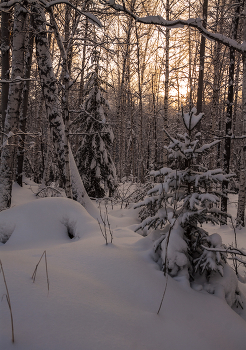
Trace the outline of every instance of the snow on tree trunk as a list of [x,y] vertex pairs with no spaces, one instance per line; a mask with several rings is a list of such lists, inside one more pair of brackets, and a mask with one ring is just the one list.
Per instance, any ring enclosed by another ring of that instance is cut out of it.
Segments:
[[[68,142],[68,118],[66,118],[66,130],[59,106],[57,83],[54,73],[51,60],[46,32],[45,19],[43,8],[36,6],[33,8],[34,18],[34,26],[36,30],[36,51],[40,77],[42,86],[46,109],[53,134],[53,143],[56,145],[58,157],[59,168],[66,194],[68,197],[72,197],[84,206],[87,211],[95,218],[100,216],[86,192],[76,166],[73,155]],[[63,57],[63,62],[64,70],[67,75],[67,67],[66,54],[62,46],[62,42],[53,17],[53,24],[55,28],[55,35]],[[68,89],[69,79],[66,75],[67,91]],[[65,104],[63,107],[68,109],[67,102],[67,94]]]
[[[228,97],[227,101],[226,124],[226,134],[225,143],[225,147],[223,159],[223,166],[225,173],[229,173],[230,166],[231,150],[231,139],[230,137],[232,133],[232,116],[234,97],[234,82],[235,60],[235,49],[232,47],[230,47],[230,52],[229,75]],[[232,38],[236,41],[237,36],[239,21],[239,17],[240,13],[241,5],[240,1],[237,1],[236,9],[235,10],[235,14],[232,20]],[[227,212],[227,198],[224,196],[221,200],[221,209],[223,212]],[[226,192],[228,187],[228,183],[223,181],[222,185],[222,189]]]
[[[62,98],[61,105],[63,117],[64,127],[64,150],[65,166],[64,170],[66,179],[69,179],[69,181],[66,181],[65,187],[65,191],[68,198],[72,198],[72,189],[70,177],[71,177],[70,171],[69,156],[69,130],[70,126],[69,109],[69,92],[70,76],[68,68],[69,61],[67,52],[63,44],[55,18],[52,11],[50,12],[51,18],[51,22],[54,28],[54,32],[56,39],[57,43],[59,47],[62,58],[62,71],[61,75],[62,81]],[[67,33],[66,33],[65,41],[68,41]],[[66,17],[67,15],[67,9],[66,11]]]
[[51,129],[52,129],[53,142],[55,146],[58,157],[58,165],[62,183],[65,189],[67,197],[71,197],[70,175],[68,149],[68,141],[65,132],[65,128],[61,113],[59,106],[57,82],[53,69],[49,48],[46,27],[46,20],[44,10],[39,6],[33,7],[34,26],[36,33],[35,40],[36,38],[36,53],[38,66],[45,104]]
[[246,164],[245,160],[246,154],[246,146],[245,144],[241,151],[240,168],[240,178],[239,187],[238,202],[238,206],[236,224],[238,227],[245,226],[245,212],[246,192]]
[[[23,85],[23,89],[22,104],[20,113],[19,124],[19,128],[22,133],[24,133],[20,135],[19,145],[17,155],[17,165],[16,182],[22,187],[22,177],[24,160],[25,144],[26,121],[27,117],[28,104],[30,85],[30,80],[26,80]],[[25,71],[24,75],[25,79],[30,79],[32,61],[34,37],[32,32],[30,31],[26,37],[25,50],[26,51],[25,58]],[[33,26],[33,17],[31,16],[29,20],[29,25]]]
[[[240,162],[241,160],[240,169],[240,181],[239,185],[238,204],[237,218],[236,222],[237,226],[245,226],[245,215],[246,193],[246,145],[244,140],[243,142],[244,144],[241,153],[241,157]],[[243,54],[243,73],[242,96],[242,110],[243,130],[243,134],[245,134],[246,130],[246,54]],[[246,1],[244,4],[244,19],[243,38],[244,44],[246,41]]]
[[70,147],[69,145],[69,157],[71,173],[71,178],[73,197],[78,202],[85,207],[85,208],[92,217],[96,219],[100,217],[98,210],[93,204],[87,193],[85,189],[82,181],[76,164]]
[[[201,38],[200,47],[200,60],[199,75],[198,82],[197,101],[197,113],[201,113],[202,111],[203,96],[204,80],[204,71],[205,51],[205,38],[202,34]],[[208,0],[204,0],[203,5],[203,27],[206,28],[208,4]],[[200,124],[198,124],[197,127],[198,131],[200,131]]]
[[8,103],[4,127],[3,146],[1,157],[0,176],[0,209],[4,209],[10,207],[11,203],[12,182],[13,178],[14,158],[14,145],[16,138],[15,134],[17,130],[20,110],[22,91],[22,83],[21,78],[23,77],[24,65],[24,55],[25,25],[25,20],[27,11],[18,4],[15,7],[13,34],[12,64],[11,82],[9,86]]
[[[2,63],[1,72],[1,76],[2,80],[8,80],[9,78],[9,64],[10,42],[10,33],[9,26],[10,14],[7,12],[2,11],[1,16],[1,65]],[[2,118],[2,130],[4,130],[4,126],[6,114],[8,98],[9,84],[8,82],[2,82],[1,101],[1,106],[2,112],[1,110]],[[4,3],[5,0],[0,1]]]
[[[164,128],[167,129],[168,127],[168,123],[169,101],[169,94],[170,74],[169,60],[170,42],[170,31],[167,27],[166,29],[165,50],[165,73],[164,94],[164,107],[163,105],[164,113]],[[169,0],[166,0],[166,20],[169,20],[170,14],[170,5]],[[166,149],[164,152],[164,164],[167,165],[168,161],[168,155]],[[167,138],[165,136],[164,140],[165,144],[167,142]]]

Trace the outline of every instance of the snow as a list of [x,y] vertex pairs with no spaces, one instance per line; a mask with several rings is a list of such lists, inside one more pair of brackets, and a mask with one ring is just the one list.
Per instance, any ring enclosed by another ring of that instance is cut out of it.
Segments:
[[183,117],[184,123],[188,131],[189,130],[193,130],[194,128],[202,118],[204,114],[205,113],[199,113],[197,116],[196,113],[197,112],[196,108],[193,107],[191,111],[192,112],[187,113],[183,113]]
[[185,25],[179,22],[181,21],[168,21],[164,19],[164,18],[159,15],[157,16],[149,16],[138,18],[138,21],[142,23],[149,24],[154,24],[166,26],[171,28],[169,29],[178,28],[183,28],[184,26]]
[[[0,349],[7,350],[13,349],[20,350],[34,349],[39,350],[75,350],[79,349],[90,350],[150,350],[157,349],[188,350],[212,350],[216,349],[231,350],[244,350],[246,342],[246,312],[242,311],[241,317],[227,305],[220,294],[221,290],[227,291],[219,285],[214,296],[196,286],[192,290],[181,275],[176,281],[169,276],[166,294],[160,314],[157,313],[166,282],[165,278],[150,254],[152,243],[151,237],[144,238],[133,231],[138,223],[137,210],[131,209],[108,208],[110,212],[109,218],[114,237],[113,244],[106,245],[95,219],[89,215],[79,203],[65,198],[48,198],[38,199],[35,195],[35,184],[30,181],[22,188],[14,186],[13,208],[0,212],[0,232],[13,232],[8,242],[0,247],[0,256],[8,285],[14,320],[15,344],[11,344],[11,328],[9,311],[5,297],[0,304]],[[44,250],[46,249],[50,287],[48,293],[47,287],[44,260],[38,267],[35,283],[30,279]],[[231,226],[217,230],[224,240],[231,242],[233,238]],[[244,230],[238,232],[239,245],[246,243]],[[1,272],[0,277],[0,297],[6,294]],[[68,227],[77,238],[70,239],[67,234]],[[220,240],[215,234],[212,238],[215,245]],[[246,295],[246,288],[240,283],[240,288]],[[228,285],[234,282],[230,280],[230,271],[228,275]],[[209,226],[210,232],[215,233],[213,226]]]

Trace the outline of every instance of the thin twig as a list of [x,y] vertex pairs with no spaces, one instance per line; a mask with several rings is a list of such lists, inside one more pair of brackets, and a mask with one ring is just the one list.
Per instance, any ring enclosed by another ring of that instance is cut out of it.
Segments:
[[[236,231],[233,221],[232,217],[230,217],[231,219],[232,226],[234,231],[235,243],[235,247],[237,250],[237,240]],[[237,260],[239,259],[233,259],[233,263],[235,268],[235,272],[238,277],[238,269]],[[236,258],[236,255],[233,255],[233,258]]]
[[102,216],[101,208],[100,201],[99,203],[99,207],[100,215],[102,222],[104,226],[104,235],[106,242],[107,245],[107,232],[106,223]]
[[[167,239],[166,242],[165,252],[164,271],[164,275],[166,278],[165,288],[163,294],[160,304],[157,314],[159,314],[159,313],[161,309],[166,292],[167,288],[168,278],[168,247],[172,230],[178,218],[182,213],[184,209],[184,204],[183,206],[179,214],[179,215],[176,216],[175,219],[172,224],[170,223],[169,231],[167,236],[163,239]],[[176,166],[176,182],[175,187],[176,185],[175,198],[177,193],[180,189],[180,183],[178,187],[177,186],[177,163]],[[177,214],[177,209],[176,204],[175,202],[174,207],[173,216]],[[162,189],[163,187],[163,182],[162,184]],[[177,200],[177,198],[174,199]],[[167,208],[166,211],[167,213]]]
[[113,240],[113,233],[111,229],[108,215],[108,212],[106,204],[105,203],[106,214],[107,222],[111,238],[111,244]]
[[35,281],[36,277],[37,269],[43,257],[44,256],[45,256],[45,260],[46,274],[47,283],[48,291],[49,293],[49,284],[48,269],[47,260],[46,249],[43,253],[36,266],[32,276],[33,284]]
[[47,257],[46,250],[45,252],[45,259],[46,273],[47,281],[48,291],[49,293],[49,281],[48,272]]
[[203,245],[200,246],[208,251],[218,252],[227,253],[238,255],[246,256],[246,253],[242,252],[243,251],[237,248],[231,247],[229,247],[224,249],[222,248],[213,248],[207,247]]
[[2,271],[4,282],[6,290],[6,299],[9,307],[11,319],[12,336],[12,341],[14,344],[14,330],[13,317],[11,303],[8,289],[6,280],[2,264],[1,259],[0,261],[0,272]]
[[164,298],[166,293],[168,282],[168,275],[167,273],[166,278],[165,286],[162,298],[160,304],[157,314],[158,315],[161,309]]
[[102,229],[99,219],[97,219],[101,232],[106,242],[106,246],[108,244],[107,239],[107,235],[105,235]]

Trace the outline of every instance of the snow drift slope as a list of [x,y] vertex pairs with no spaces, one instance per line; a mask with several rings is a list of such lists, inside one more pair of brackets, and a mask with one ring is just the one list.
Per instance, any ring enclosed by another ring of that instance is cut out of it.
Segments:
[[12,232],[11,236],[6,245],[7,247],[12,246],[16,246],[17,248],[35,246],[39,245],[46,246],[55,243],[64,242],[69,240],[68,234],[68,230],[73,236],[78,238],[83,236],[89,234],[91,229],[96,230],[98,227],[96,222],[78,202],[65,198],[42,198],[23,205],[14,207],[8,210],[0,212],[0,238]]
[[[4,267],[9,289],[14,318],[16,343],[13,347],[17,350],[82,350],[151,350],[155,349],[176,350],[244,350],[246,342],[246,324],[224,301],[208,294],[195,292],[185,285],[169,278],[167,292],[160,315],[156,314],[165,284],[163,275],[149,256],[150,241],[146,238],[142,238],[128,228],[119,227],[114,230],[114,244],[105,245],[95,220],[90,217],[80,205],[69,200],[60,198],[50,198],[19,206],[1,213],[0,222],[13,222],[15,226],[12,236],[8,243],[0,247],[0,257]],[[6,301],[0,302],[0,349],[8,350],[12,349],[10,319]],[[35,284],[31,279],[33,271],[44,249],[47,253],[50,284],[50,290],[47,294],[47,290],[44,261],[39,264]],[[69,240],[66,235],[66,227],[60,221],[65,217],[71,223],[80,239]],[[0,274],[0,296],[5,293],[4,285]]]

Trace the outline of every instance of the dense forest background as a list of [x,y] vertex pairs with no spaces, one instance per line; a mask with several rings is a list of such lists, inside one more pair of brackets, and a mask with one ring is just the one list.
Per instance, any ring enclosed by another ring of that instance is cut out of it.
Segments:
[[[112,1],[38,1],[10,1],[1,3],[1,58],[2,62],[1,119],[2,148],[0,173],[1,179],[1,208],[9,207],[11,199],[10,185],[14,179],[21,185],[23,174],[41,184],[48,185],[55,183],[64,188],[68,197],[77,197],[70,181],[69,156],[70,146],[86,189],[92,197],[112,195],[120,181],[126,180],[144,183],[149,180],[149,173],[169,164],[166,147],[169,141],[163,129],[172,135],[183,132],[182,113],[191,111],[195,114],[204,113],[203,124],[198,124],[196,132],[200,132],[202,142],[208,143],[217,138],[222,140],[207,156],[197,160],[200,165],[208,169],[221,168],[227,173],[232,172],[236,174],[235,180],[228,186],[224,184],[224,190],[240,190],[244,213],[245,189],[245,153],[244,143],[245,125],[243,114],[243,77],[245,21],[245,1],[214,0],[192,1],[158,1],[119,1],[120,8]],[[194,18],[199,19],[203,29],[210,33],[222,33],[223,39],[218,36],[212,40],[194,25]],[[95,183],[100,179],[97,189],[91,189],[91,183]],[[182,19],[185,25],[175,24],[177,19]],[[244,215],[241,214],[240,223],[244,225]]]

